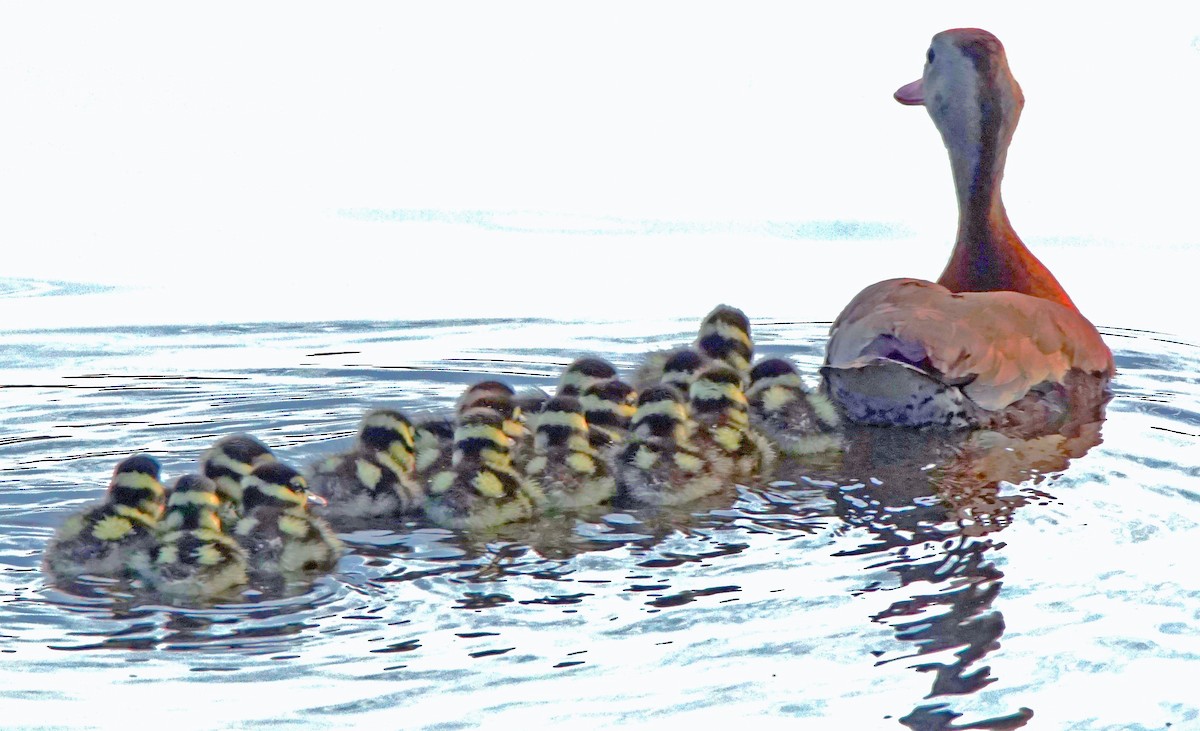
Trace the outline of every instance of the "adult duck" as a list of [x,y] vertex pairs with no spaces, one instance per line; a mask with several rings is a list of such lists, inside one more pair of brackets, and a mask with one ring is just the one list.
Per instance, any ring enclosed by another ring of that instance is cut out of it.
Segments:
[[1082,316],[1057,280],[1021,241],[1010,224],[1001,199],[1000,188],[1007,150],[1025,99],[1010,71],[1002,44],[991,33],[977,29],[951,29],[933,36],[922,78],[899,89],[894,96],[902,105],[925,105],[948,149],[958,199],[959,217],[956,243],[945,270],[936,283],[914,279],[891,279],[867,287],[850,302],[833,323],[823,373],[829,393],[853,422],[879,425],[1039,428],[1060,418],[1075,403],[1102,400],[1114,367],[1111,353],[1092,324]]

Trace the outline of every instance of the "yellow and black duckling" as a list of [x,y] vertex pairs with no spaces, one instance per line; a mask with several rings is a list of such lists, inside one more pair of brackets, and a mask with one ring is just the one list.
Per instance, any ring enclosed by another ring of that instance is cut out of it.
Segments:
[[549,509],[571,509],[600,504],[611,499],[616,493],[615,481],[608,466],[589,442],[589,426],[579,400],[570,396],[556,396],[546,403],[537,418],[534,454],[524,468],[526,477],[540,487]]
[[790,361],[780,358],[772,358],[758,362],[751,371],[751,384],[746,394],[750,405],[751,425],[766,434],[784,454],[798,456],[842,448],[841,419],[833,402],[824,394],[807,390],[796,368]]
[[202,454],[200,461],[200,472],[206,477],[214,481],[220,502],[219,515],[226,530],[230,530],[242,514],[242,495],[244,478],[260,465],[275,462],[277,458],[266,445],[248,434],[235,434],[221,438]]
[[429,497],[425,505],[425,513],[434,522],[444,527],[459,529],[485,529],[532,517],[546,500],[537,484],[526,480],[513,466],[510,451],[513,440],[504,430],[505,416],[492,408],[476,407],[463,411],[455,432],[455,450],[450,468],[434,475],[428,486]]
[[691,414],[698,427],[694,440],[698,447],[716,462],[728,461],[732,479],[743,479],[765,476],[774,464],[776,456],[775,448],[763,434],[751,426],[748,402],[742,388],[742,378],[738,371],[722,362],[714,361],[698,373],[689,390],[689,402]]
[[624,441],[628,433],[634,413],[636,412],[637,394],[633,387],[618,379],[594,383],[584,390],[579,400],[588,428],[588,439],[592,447],[599,450],[603,453],[615,448]]
[[44,552],[43,565],[47,574],[62,579],[69,579],[83,575],[107,577],[121,577],[130,574],[132,559],[155,546],[155,527],[162,514],[165,503],[165,489],[160,480],[160,465],[154,458],[139,453],[116,464],[105,499],[69,517],[52,538]]
[[225,594],[248,582],[247,554],[234,538],[223,532],[218,513],[220,502],[214,481],[201,475],[184,475],[175,482],[168,498],[165,516],[158,524],[158,542],[137,563],[138,571],[153,589],[164,594],[188,598],[213,597]]
[[634,375],[633,384],[639,391],[661,383],[669,383],[683,389],[685,395],[696,372],[710,361],[717,360],[734,368],[742,377],[744,387],[748,380],[753,351],[749,320],[741,310],[725,305],[719,305],[703,319],[694,344],[650,353],[646,356]]
[[233,529],[232,534],[251,556],[253,573],[260,577],[294,577],[298,575],[332,571],[344,549],[342,542],[324,520],[309,513],[307,507],[310,498],[304,476],[293,468],[275,461],[257,468],[244,480],[243,501],[244,515]]
[[515,391],[506,384],[496,381],[481,381],[467,388],[458,401],[456,412],[460,420],[463,414],[472,408],[489,408],[498,412],[504,417],[503,430],[512,440],[510,455],[513,462],[518,468],[522,467],[531,455],[533,437],[532,432],[526,421],[526,416],[517,404]]
[[413,425],[402,412],[383,409],[369,412],[362,421],[354,449],[348,453],[331,456],[312,466],[309,481],[310,491],[328,502],[318,513],[330,520],[383,517],[418,512],[425,500],[425,491],[415,472],[415,439]]
[[753,344],[749,320],[742,310],[726,305],[719,305],[702,320],[695,346],[697,350],[709,358],[723,362],[733,368],[740,376],[744,387],[749,381],[750,364],[753,357]]
[[716,461],[695,445],[692,439],[696,426],[690,419],[681,394],[673,386],[653,386],[640,394],[638,408],[633,418],[631,435],[613,460],[619,500],[646,505],[676,505],[725,490],[729,484],[731,460]]
[[585,356],[576,359],[565,368],[559,379],[555,395],[573,396],[577,398],[589,387],[597,383],[605,382],[618,379],[618,375],[614,366],[602,358],[591,356]]
[[452,461],[455,425],[453,417],[439,415],[428,415],[415,420],[413,425],[415,460],[414,471],[419,481],[426,482],[435,474],[449,468]]

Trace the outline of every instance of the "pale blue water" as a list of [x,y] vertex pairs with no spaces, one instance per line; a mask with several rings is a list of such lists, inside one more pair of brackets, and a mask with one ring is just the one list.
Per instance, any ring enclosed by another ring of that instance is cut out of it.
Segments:
[[[309,726],[320,727],[491,728],[735,723],[787,728],[1019,728],[1084,729],[1180,729],[1200,726],[1200,698],[1192,680],[1200,653],[1200,575],[1193,562],[1200,518],[1200,346],[1151,332],[1102,328],[1120,368],[1106,420],[1034,443],[945,444],[921,433],[863,432],[844,457],[786,466],[773,484],[739,487],[737,495],[666,514],[647,511],[544,520],[486,536],[460,536],[419,522],[344,535],[353,550],[331,575],[301,595],[206,608],[171,607],[118,587],[98,586],[81,597],[48,586],[38,567],[44,541],[74,508],[101,495],[114,462],[135,450],[155,453],[169,478],[192,469],[201,450],[221,434],[250,431],[297,465],[345,445],[364,410],[385,405],[412,412],[446,406],[471,381],[498,376],[515,386],[550,385],[560,368],[580,353],[602,353],[627,371],[646,350],[690,340],[703,310],[688,319],[614,322],[525,320],[317,323],[7,331],[0,338],[0,726],[53,728]],[[815,376],[828,325],[769,319],[750,311],[760,355],[789,355]]]

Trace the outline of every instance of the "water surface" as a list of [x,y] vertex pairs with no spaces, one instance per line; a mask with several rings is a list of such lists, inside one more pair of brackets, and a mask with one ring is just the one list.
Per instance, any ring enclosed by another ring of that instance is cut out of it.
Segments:
[[[415,521],[344,533],[351,550],[334,574],[295,594],[214,607],[174,607],[125,587],[100,584],[66,591],[48,585],[38,568],[42,546],[70,511],[101,496],[114,462],[133,451],[150,451],[170,478],[192,469],[201,450],[222,434],[250,431],[296,465],[347,445],[364,410],[384,405],[414,413],[448,406],[467,383],[496,376],[516,386],[549,386],[562,366],[581,353],[601,353],[628,370],[644,351],[690,340],[697,319],[622,322],[522,320],[309,323],[11,331],[0,354],[0,654],[0,694],[6,726],[114,728],[145,714],[166,729],[257,725],[457,728],[568,725],[579,728],[725,722],[825,728],[1187,728],[1200,722],[1192,677],[1200,651],[1200,580],[1192,564],[1200,512],[1200,347],[1156,333],[1102,327],[1120,368],[1105,421],[1081,419],[1059,434],[1017,443],[992,435],[949,438],[889,429],[858,432],[847,454],[785,465],[770,483],[749,485],[676,511],[616,511],[546,519],[484,535],[460,535]],[[828,325],[754,319],[759,354],[793,356],[806,374],[816,374]]]

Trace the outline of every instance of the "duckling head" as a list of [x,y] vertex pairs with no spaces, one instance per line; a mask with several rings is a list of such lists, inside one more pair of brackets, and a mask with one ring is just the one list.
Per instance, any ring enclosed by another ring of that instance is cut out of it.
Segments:
[[688,396],[692,414],[697,423],[708,426],[726,425],[742,428],[748,427],[748,403],[742,388],[742,379],[740,373],[732,367],[718,361],[710,364],[698,373],[689,390]]
[[596,383],[585,389],[579,399],[588,426],[609,429],[627,430],[636,411],[638,395],[633,387],[618,379]]
[[261,442],[248,434],[234,434],[220,439],[201,456],[200,461],[201,473],[215,482],[218,495],[224,501],[237,506],[241,504],[243,479],[261,465],[276,461],[274,454]]
[[137,454],[123,460],[115,466],[108,490],[108,500],[111,504],[137,510],[157,521],[162,515],[166,500],[166,491],[160,480],[161,467],[158,461],[149,455]]
[[387,458],[394,462],[400,473],[407,474],[413,471],[415,463],[415,437],[413,425],[403,413],[393,410],[380,409],[369,412],[364,418],[360,427],[358,439],[361,450]]
[[678,388],[682,394],[687,394],[696,373],[707,363],[707,358],[692,348],[685,348],[679,350],[668,359],[664,364],[660,382]]
[[960,28],[944,31],[935,35],[927,52],[922,78],[898,89],[894,96],[901,104],[924,105],[942,136],[950,155],[961,194],[963,187],[998,180],[1007,148],[1017,124],[1024,102],[1023,94],[1009,68],[1003,45],[993,34],[981,29]]
[[553,447],[564,447],[577,451],[584,451],[589,448],[588,435],[588,426],[580,400],[573,397],[560,395],[552,398],[545,404],[537,419],[537,426],[535,438],[535,448],[539,451],[545,451]]
[[645,440],[657,439],[678,443],[686,442],[690,434],[688,413],[679,391],[673,387],[660,385],[649,388],[641,393],[638,400],[638,406],[632,420],[631,429],[637,438]]
[[751,328],[749,320],[742,310],[726,305],[719,305],[702,320],[696,344],[699,351],[710,358],[722,361],[733,367],[739,374],[748,372],[753,354],[753,346],[750,332]]
[[602,358],[590,356],[585,356],[577,359],[568,365],[560,377],[556,393],[560,395],[579,397],[587,388],[596,383],[617,379],[617,371],[612,364]]
[[280,462],[273,462],[259,466],[245,479],[242,500],[244,508],[247,513],[260,506],[264,506],[288,510],[305,510],[310,499],[307,489],[307,482],[300,472]]
[[766,390],[779,387],[804,391],[804,385],[797,369],[790,361],[782,358],[771,358],[761,361],[755,365],[750,374],[750,386],[747,390],[746,394],[748,398],[754,398]]
[[511,461],[510,451],[514,440],[504,430],[506,420],[504,415],[494,409],[486,407],[474,407],[467,410],[461,414],[454,435],[454,452],[452,463],[457,466],[464,461],[507,464]]
[[220,532],[221,522],[217,512],[220,502],[216,492],[216,483],[210,479],[198,474],[188,474],[178,478],[172,486],[167,502],[166,513],[160,525],[167,531],[204,529]]
[[504,418],[505,422],[503,428],[506,434],[514,440],[519,440],[528,435],[528,430],[524,424],[520,407],[517,405],[515,393],[511,387],[497,381],[484,381],[469,387],[460,398],[458,404],[458,416],[473,408],[488,408],[499,412]]

